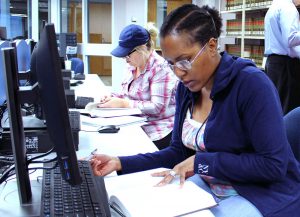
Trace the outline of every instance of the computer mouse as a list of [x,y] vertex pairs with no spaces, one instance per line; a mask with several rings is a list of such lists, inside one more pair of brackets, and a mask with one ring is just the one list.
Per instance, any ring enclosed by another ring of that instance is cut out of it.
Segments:
[[70,82],[70,86],[78,86],[79,84],[83,84],[83,81],[81,80],[75,80],[77,81],[72,81]]
[[98,128],[98,132],[101,133],[117,133],[120,129],[120,128],[114,125],[108,125],[104,126],[100,126],[102,127]]

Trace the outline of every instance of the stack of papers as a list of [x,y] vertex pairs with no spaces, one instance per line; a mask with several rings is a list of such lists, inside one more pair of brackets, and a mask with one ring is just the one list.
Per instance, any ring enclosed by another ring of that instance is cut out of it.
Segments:
[[106,118],[101,117],[97,118],[92,118],[85,116],[81,115],[81,130],[88,131],[98,131],[98,129],[102,126],[110,125],[114,125],[118,127],[121,127],[129,125],[133,125],[133,124],[141,126],[145,124],[146,122],[146,118],[142,117],[132,116],[121,116]]
[[85,111],[90,114],[91,117],[104,117],[102,118],[108,117],[106,118],[113,117],[124,116],[135,115],[139,115],[143,113],[139,110],[141,109],[133,108],[97,108],[90,111],[86,110]]
[[80,110],[79,110],[81,114],[85,114],[90,116],[91,117],[113,117],[122,116],[137,115],[141,115],[142,113],[140,109],[136,108],[99,108],[96,106],[100,103],[88,103],[85,108],[86,109]]

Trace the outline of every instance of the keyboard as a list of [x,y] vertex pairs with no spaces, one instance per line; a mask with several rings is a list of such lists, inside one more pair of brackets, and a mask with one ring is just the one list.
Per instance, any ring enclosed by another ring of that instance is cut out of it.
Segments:
[[73,79],[76,80],[85,80],[85,74],[79,73],[78,73],[74,75]]
[[75,104],[75,108],[80,109],[84,109],[87,104],[91,102],[94,102],[94,98],[92,97],[88,97],[78,96],[76,99]]
[[[94,176],[88,161],[78,161],[78,165],[80,170],[83,181],[81,185],[77,186],[70,186],[61,176],[60,169],[58,166],[54,169],[50,170],[44,170],[41,201],[41,216],[50,217],[55,216],[94,217],[107,217],[111,216],[103,177]],[[52,167],[56,163],[45,163],[44,167]]]

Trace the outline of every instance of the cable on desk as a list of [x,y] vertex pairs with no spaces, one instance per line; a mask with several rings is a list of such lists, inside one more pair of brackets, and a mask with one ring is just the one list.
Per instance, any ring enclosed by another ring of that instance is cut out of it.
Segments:
[[10,163],[14,163],[14,157],[10,156],[0,156],[0,160],[1,162],[5,162],[5,161]]
[[13,164],[15,162],[11,160],[6,160],[0,159],[0,163]]
[[[5,181],[6,183],[16,178],[17,177],[14,177],[10,179],[6,179]],[[36,173],[36,168],[35,170],[30,172],[29,175],[34,173],[35,171]],[[9,177],[6,178],[8,178],[16,174],[14,173],[12,174],[10,174]]]
[[109,206],[122,217],[126,217],[121,211],[118,207],[115,206],[111,203],[109,203]]
[[98,134],[98,131],[96,130],[79,130],[82,132],[97,132]]
[[28,164],[34,161],[34,160],[48,155],[52,152],[53,152],[54,148],[51,149],[47,152],[43,154],[30,158],[27,162]]
[[58,166],[58,162],[56,162],[54,166],[50,167],[36,167],[28,168],[28,170],[35,170],[40,169],[47,170],[51,170],[57,167]]
[[13,175],[15,174],[10,174],[15,168],[15,167],[13,164],[11,167],[4,172],[0,178],[0,186],[4,181],[8,180],[6,179]]
[[[45,156],[49,154],[53,151],[53,147],[52,149],[48,151],[48,152],[32,158],[26,161],[27,165],[27,166],[31,163],[38,163],[51,162],[57,160],[57,157],[54,158],[49,160],[41,161],[34,161],[34,160]],[[5,181],[9,181],[8,178],[15,174],[16,173],[10,173],[15,169],[15,165],[13,164],[12,166],[5,171],[4,172],[0,178],[0,185]],[[38,167],[28,168],[28,170],[47,169],[54,169],[58,164],[58,162],[53,166],[55,167]],[[13,161],[9,161],[10,163]]]
[[52,162],[57,160],[57,157],[56,157],[52,159],[47,160],[49,159],[45,160],[37,161],[32,161],[29,163],[47,163]]

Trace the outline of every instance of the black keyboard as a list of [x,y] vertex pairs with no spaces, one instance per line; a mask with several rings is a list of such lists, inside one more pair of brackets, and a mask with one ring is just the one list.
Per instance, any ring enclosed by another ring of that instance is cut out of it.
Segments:
[[[63,179],[62,179],[59,166],[51,170],[44,170],[43,177],[43,183],[41,201],[41,216],[45,216],[50,217],[55,216],[94,217],[104,217],[111,216],[103,177],[98,177],[93,175],[88,161],[78,161],[79,167],[83,181],[81,185],[77,186],[72,186]],[[45,163],[44,167],[52,167],[55,163]]]
[[94,102],[94,98],[92,97],[88,97],[78,96],[75,102],[75,108],[80,109],[84,109],[87,104],[91,102]]

